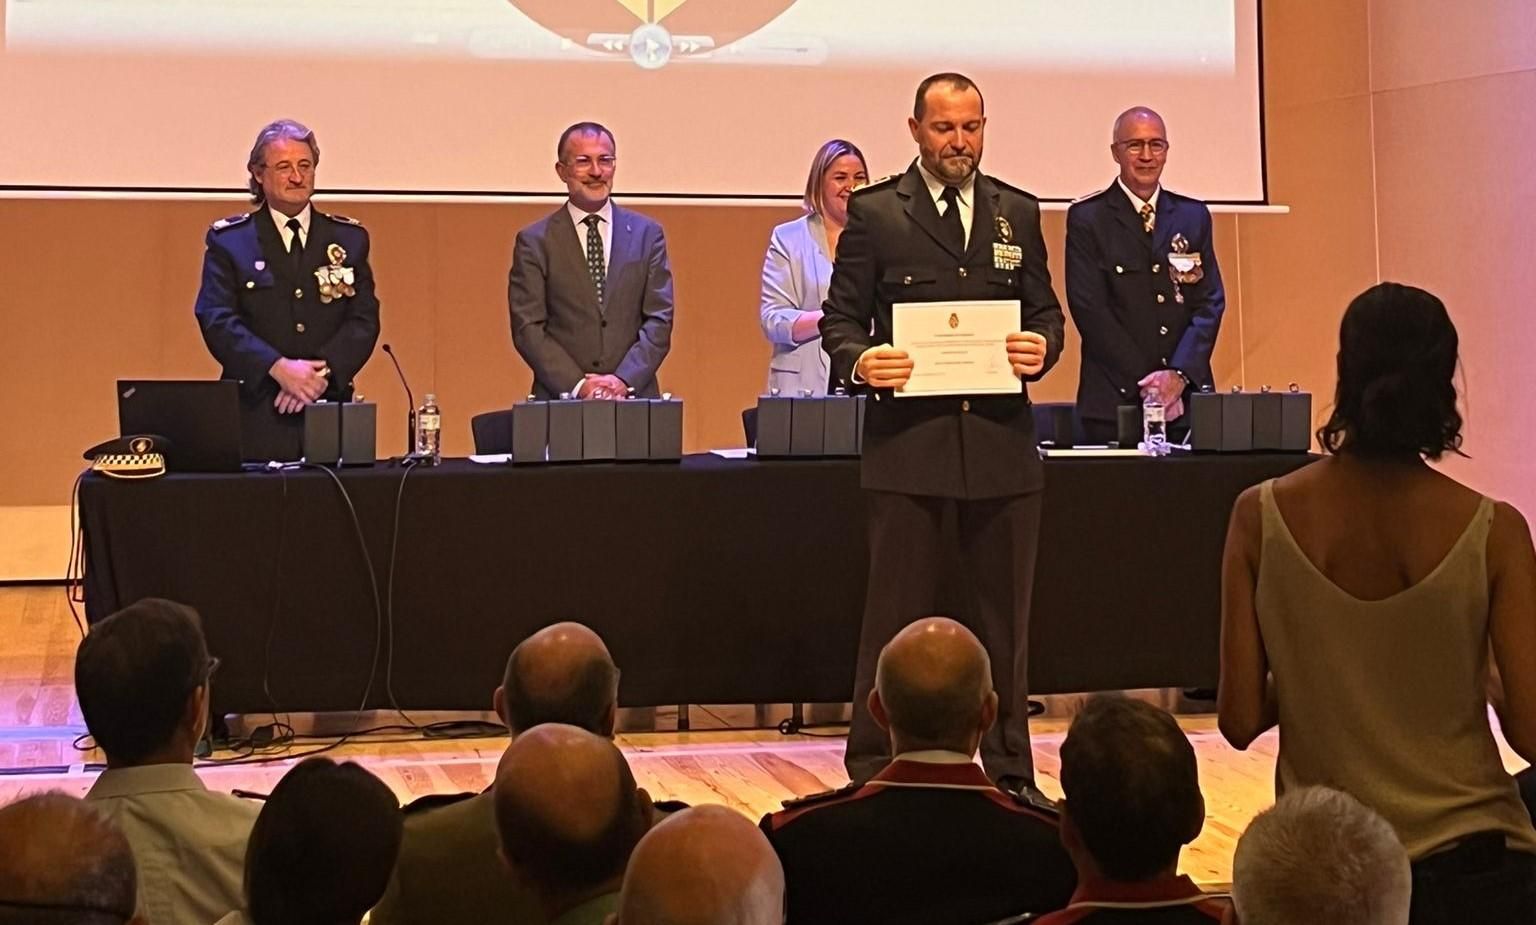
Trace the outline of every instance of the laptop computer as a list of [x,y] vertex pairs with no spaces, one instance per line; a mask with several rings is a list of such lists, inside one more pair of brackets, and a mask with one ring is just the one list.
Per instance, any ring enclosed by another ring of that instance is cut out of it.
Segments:
[[119,380],[117,384],[119,422],[122,435],[155,434],[168,438],[171,445],[166,455],[167,469],[173,472],[240,472],[242,467],[242,453],[238,383],[232,380],[196,381],[157,380]]

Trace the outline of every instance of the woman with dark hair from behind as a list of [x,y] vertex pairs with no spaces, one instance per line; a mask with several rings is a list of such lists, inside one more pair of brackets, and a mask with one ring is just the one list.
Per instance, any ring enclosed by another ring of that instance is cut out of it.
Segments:
[[1390,821],[1413,861],[1412,924],[1536,922],[1536,831],[1500,756],[1487,716],[1488,702],[1497,707],[1508,743],[1528,762],[1536,760],[1536,554],[1528,525],[1517,509],[1482,496],[1427,464],[1460,449],[1462,420],[1457,408],[1458,335],[1440,299],[1421,289],[1385,282],[1362,293],[1349,305],[1341,325],[1335,409],[1317,435],[1328,458],[1244,492],[1233,509],[1224,559],[1219,711],[1221,732],[1239,750],[1278,723],[1277,794],[1316,784],[1343,789]]
[[383,895],[395,863],[402,838],[403,821],[396,798],[384,783],[354,762],[337,764],[326,758],[309,758],[296,765],[278,782],[254,824],[247,848],[245,879],[246,909],[226,915],[217,925],[357,925]]

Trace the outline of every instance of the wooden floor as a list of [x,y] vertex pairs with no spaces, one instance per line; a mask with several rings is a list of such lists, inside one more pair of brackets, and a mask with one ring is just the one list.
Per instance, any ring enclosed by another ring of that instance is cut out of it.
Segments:
[[[785,799],[840,786],[848,781],[841,765],[842,737],[784,736],[774,730],[741,728],[779,722],[785,708],[691,707],[692,731],[622,732],[618,738],[640,783],[656,798],[729,805],[755,820]],[[0,587],[0,804],[28,792],[56,789],[81,795],[96,776],[86,765],[102,760],[97,752],[75,750],[72,742],[85,731],[72,686],[73,656],[81,635],[62,589],[51,587]],[[1180,723],[1196,748],[1207,809],[1205,831],[1183,855],[1183,871],[1210,888],[1229,883],[1234,843],[1252,817],[1272,802],[1276,737],[1270,732],[1246,752],[1233,751],[1222,739],[1211,715],[1180,715]],[[380,776],[404,802],[426,794],[480,790],[489,784],[506,738],[431,740],[395,733],[350,741],[329,754],[358,761]],[[1059,798],[1059,747],[1077,697],[1048,697],[1048,714],[1032,723],[1037,782],[1048,795]],[[203,767],[201,774],[212,789],[268,792],[292,762],[280,759],[269,763]],[[354,716],[292,716],[292,724],[301,732],[346,731]],[[653,725],[676,730],[676,710],[658,709]],[[397,714],[363,714],[364,726],[403,722]],[[630,711],[627,723],[653,723],[649,712]],[[445,718],[438,714],[412,713],[410,719],[423,724]],[[1138,694],[1175,706],[1164,694]],[[1518,766],[1506,747],[1506,760]]]

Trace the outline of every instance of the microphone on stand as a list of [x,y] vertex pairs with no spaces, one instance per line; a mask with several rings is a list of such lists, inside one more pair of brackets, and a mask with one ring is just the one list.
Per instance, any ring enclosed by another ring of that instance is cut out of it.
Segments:
[[412,458],[416,452],[416,408],[413,395],[398,359],[389,344],[385,342],[382,346],[383,351],[390,357],[398,376],[407,395],[408,403],[407,442],[404,458]]

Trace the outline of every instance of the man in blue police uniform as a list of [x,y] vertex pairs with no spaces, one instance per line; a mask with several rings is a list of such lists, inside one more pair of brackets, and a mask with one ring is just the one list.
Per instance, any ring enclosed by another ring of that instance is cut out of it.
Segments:
[[1215,253],[1210,212],[1203,203],[1159,186],[1169,148],[1164,121],[1155,111],[1136,106],[1117,117],[1110,150],[1121,172],[1108,189],[1075,202],[1068,211],[1066,247],[1066,285],[1069,311],[1082,337],[1082,358],[1076,411],[1085,439],[1094,444],[1115,440],[1118,406],[1140,405],[1153,395],[1164,405],[1169,423],[1184,417],[1187,394],[1213,384],[1210,360],[1226,301]]
[[[866,780],[890,760],[889,743],[867,709],[879,649],[902,625],[937,611],[945,546],[941,526],[948,510],[955,515],[967,603],[956,616],[976,633],[991,655],[993,682],[1000,699],[998,720],[980,744],[986,774],[1011,790],[1030,784],[1033,772],[1028,729],[1028,625],[1044,477],[1025,383],[1039,379],[1061,355],[1064,320],[1050,283],[1037,199],[979,172],[985,121],[982,94],[967,77],[940,73],[920,84],[908,126],[920,156],[904,174],[853,194],[820,327],[835,381],[869,392],[860,474],[869,513],[869,575],[845,764],[854,781]],[[1019,327],[1005,338],[1006,361],[1019,381],[1016,393],[970,397],[895,397],[912,375],[914,360],[893,344],[893,303],[1004,299],[1020,303]]]
[[301,454],[302,410],[312,402],[350,400],[353,380],[372,354],[379,332],[379,307],[369,262],[369,234],[356,220],[316,211],[311,204],[320,152],[313,132],[297,122],[282,119],[261,129],[248,161],[254,211],[214,222],[207,235],[201,287],[194,311],[209,350],[222,366],[222,378],[240,381],[242,440],[247,460],[296,459]]

